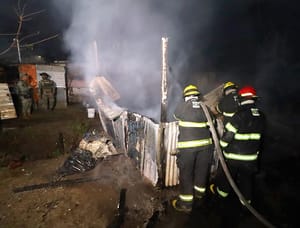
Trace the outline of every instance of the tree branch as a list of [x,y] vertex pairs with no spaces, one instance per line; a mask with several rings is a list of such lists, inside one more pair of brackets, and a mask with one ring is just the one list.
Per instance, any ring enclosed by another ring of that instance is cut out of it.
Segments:
[[19,46],[23,48],[24,47],[30,47],[40,43],[42,43],[49,40],[53,39],[59,36],[59,34],[55,34],[57,35],[54,35],[50,37],[48,37],[46,38],[32,43]]
[[[46,11],[45,9],[41,10],[40,10],[26,14],[25,12],[27,8],[27,4],[25,3],[21,3],[21,0],[18,0],[16,9],[15,7],[14,10],[18,20],[17,22],[18,24],[16,33],[6,33],[0,34],[0,36],[3,35],[9,36],[7,35],[14,36],[14,37],[12,41],[9,45],[9,47],[2,51],[0,51],[0,56],[5,54],[11,50],[12,48],[17,47],[16,42],[20,42],[19,43],[25,39],[35,35],[39,35],[40,33],[39,31],[26,36],[20,37],[22,33],[21,33],[23,25],[23,23],[27,21],[32,20],[32,16],[42,13]],[[59,36],[59,34],[57,34],[29,44],[20,45],[22,46],[19,46],[23,48],[26,47],[30,47],[44,42],[55,38]]]

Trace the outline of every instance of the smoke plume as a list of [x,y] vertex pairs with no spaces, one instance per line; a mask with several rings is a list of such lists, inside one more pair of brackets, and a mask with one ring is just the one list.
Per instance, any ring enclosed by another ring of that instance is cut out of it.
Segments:
[[[171,85],[183,80],[181,73],[189,60],[187,53],[193,48],[191,37],[201,26],[209,21],[209,7],[204,4],[196,10],[193,1],[170,1],[110,0],[93,0],[89,1],[81,0],[53,0],[59,12],[65,12],[70,25],[64,33],[65,46],[71,53],[71,61],[84,67],[84,73],[87,81],[98,75],[106,77],[118,91],[121,96],[120,105],[124,107],[156,119],[160,116],[161,74],[161,37],[169,37],[168,59],[172,69],[173,76],[168,80]],[[192,20],[191,15],[197,13],[198,20],[203,18],[202,22]],[[178,89],[176,85],[169,86]]]

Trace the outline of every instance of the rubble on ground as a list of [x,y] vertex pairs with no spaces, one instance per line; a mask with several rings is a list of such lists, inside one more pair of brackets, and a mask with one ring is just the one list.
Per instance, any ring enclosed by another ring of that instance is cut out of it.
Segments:
[[102,133],[102,134],[98,131],[96,129],[92,129],[87,132],[79,143],[78,147],[73,150],[62,166],[58,169],[58,173],[63,176],[70,175],[78,173],[86,172],[96,167],[97,161],[101,159],[105,159],[109,156],[115,155],[119,154],[115,148],[110,138]]

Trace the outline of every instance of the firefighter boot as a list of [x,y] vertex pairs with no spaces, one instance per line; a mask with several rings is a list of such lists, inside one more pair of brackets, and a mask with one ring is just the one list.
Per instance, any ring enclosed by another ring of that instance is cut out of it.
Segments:
[[190,203],[184,202],[179,199],[175,199],[173,200],[172,201],[172,205],[175,210],[181,212],[190,213],[192,210],[192,203]]
[[209,186],[210,190],[210,194],[211,193],[214,195],[217,193],[215,184],[210,184],[210,188]]
[[195,194],[195,198],[193,206],[193,209],[199,210],[203,210],[205,207],[206,199],[204,194],[202,193],[200,193],[196,192]]

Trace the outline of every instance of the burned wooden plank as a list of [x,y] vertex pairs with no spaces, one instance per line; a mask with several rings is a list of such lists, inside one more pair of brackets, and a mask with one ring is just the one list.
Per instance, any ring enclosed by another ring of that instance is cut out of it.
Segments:
[[118,228],[122,227],[123,224],[125,220],[125,215],[127,210],[126,205],[126,195],[127,189],[123,189],[125,188],[121,189],[120,194],[118,206],[118,210],[116,215],[113,220],[107,227],[108,228]]
[[0,120],[10,119],[17,118],[17,115],[11,94],[7,83],[0,83]]
[[106,176],[101,176],[103,177],[93,178],[83,178],[71,179],[59,181],[53,181],[44,183],[29,185],[21,187],[14,188],[12,191],[15,193],[25,192],[27,191],[31,191],[39,189],[48,188],[54,188],[64,186],[69,186],[81,183],[92,182],[94,182],[104,178]]

